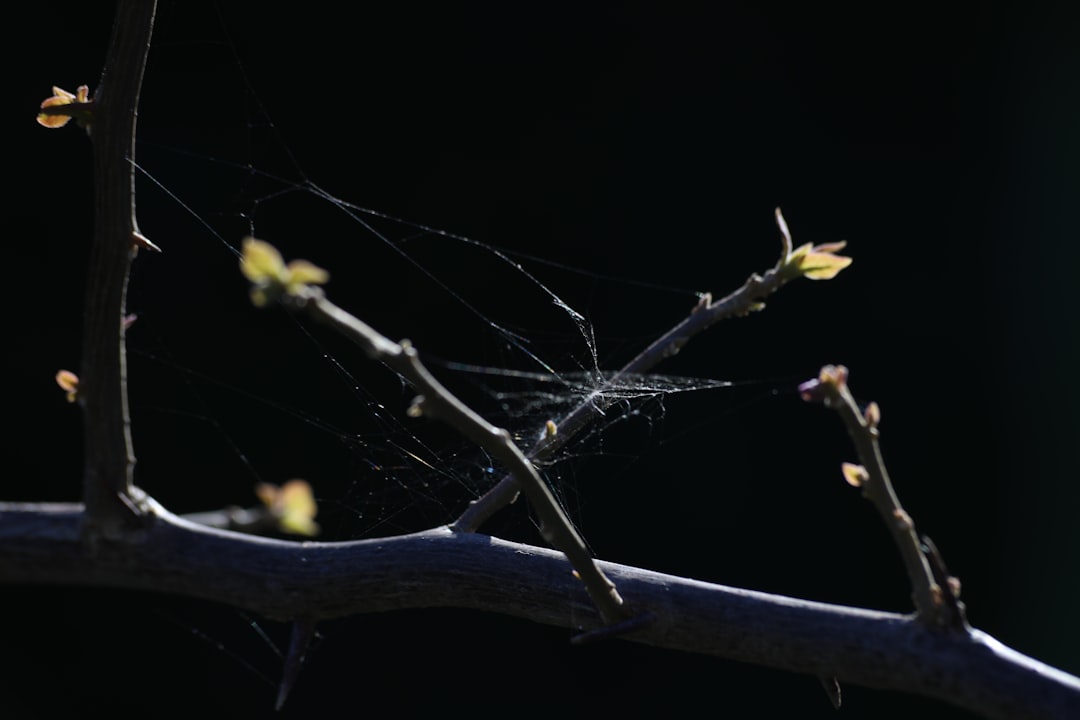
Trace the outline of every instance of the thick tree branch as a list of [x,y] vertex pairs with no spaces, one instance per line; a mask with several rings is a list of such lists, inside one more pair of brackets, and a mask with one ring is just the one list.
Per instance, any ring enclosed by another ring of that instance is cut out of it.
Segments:
[[[133,544],[102,544],[91,554],[80,538],[81,505],[0,505],[0,582],[124,587],[207,599],[279,619],[304,618],[306,622],[351,614],[412,608],[453,607],[494,612],[576,630],[597,628],[604,623],[561,553],[476,534],[455,533],[444,527],[400,537],[336,543],[295,543],[243,535],[202,527],[171,515],[149,500],[153,519]],[[992,718],[1069,720],[1080,717],[1080,680],[1012,650],[982,632],[942,632],[908,616],[818,603],[706,583],[601,561],[603,572],[657,620],[620,637],[634,642],[727,658],[874,688],[891,689],[936,698]]]

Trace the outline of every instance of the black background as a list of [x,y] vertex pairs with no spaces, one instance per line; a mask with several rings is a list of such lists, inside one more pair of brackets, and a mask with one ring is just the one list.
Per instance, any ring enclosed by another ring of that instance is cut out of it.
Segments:
[[[395,4],[390,8],[163,2],[140,110],[138,160],[189,203],[234,245],[244,229],[228,208],[250,209],[259,183],[174,151],[252,162],[265,171],[293,173],[286,147],[313,183],[360,205],[593,272],[549,280],[598,330],[602,364],[612,367],[686,312],[694,296],[610,288],[598,275],[723,294],[775,261],[774,206],[782,206],[797,242],[848,240],[854,266],[829,283],[800,282],[784,289],[761,315],[719,326],[687,347],[664,372],[757,382],[746,392],[673,400],[634,460],[576,468],[582,528],[601,558],[736,586],[896,611],[911,609],[902,567],[871,507],[839,479],[839,462],[853,458],[837,418],[797,400],[790,388],[829,361],[849,365],[855,393],[883,407],[883,448],[901,499],[962,581],[972,623],[1019,650],[1074,673],[1080,672],[1080,548],[1074,370],[1080,357],[1074,318],[1080,108],[1078,26],[1065,10],[797,9],[762,3],[672,8],[664,4]],[[707,707],[734,717],[795,711],[806,718],[833,714],[815,679],[625,644],[571,649],[569,631],[452,610],[359,617],[328,623],[285,713],[466,710],[482,715],[552,709],[574,715],[598,708],[633,715]],[[80,419],[51,382],[56,368],[77,367],[91,204],[88,143],[79,129],[45,132],[31,117],[51,85],[96,84],[110,28],[110,10],[79,4],[22,9],[9,21],[8,136],[8,412],[6,500],[75,500],[79,493]],[[309,377],[312,352],[282,315],[255,314],[224,246],[147,181],[139,180],[140,225],[166,253],[138,258],[132,282],[132,391],[139,483],[177,512],[250,502],[251,472],[206,428],[160,411],[183,406],[184,385],[147,354],[275,398],[336,419],[332,372]],[[12,717],[126,708],[150,715],[187,707],[269,715],[277,662],[236,611],[181,599],[99,590],[4,588],[7,630],[0,681]],[[437,288],[381,268],[370,242],[340,242],[338,220],[324,211],[314,228],[301,201],[268,202],[257,221],[290,256],[302,255],[332,269],[331,295],[392,337],[408,336],[437,357],[498,363],[497,352],[462,333]],[[266,479],[312,477],[332,513],[343,462],[254,404],[238,402],[212,411]],[[848,717],[896,717],[946,708],[921,699],[847,687]],[[513,308],[513,289],[476,270],[484,310]],[[489,530],[533,542],[522,510],[511,510]],[[261,622],[280,645],[288,629]],[[459,284],[471,269],[446,267]]]

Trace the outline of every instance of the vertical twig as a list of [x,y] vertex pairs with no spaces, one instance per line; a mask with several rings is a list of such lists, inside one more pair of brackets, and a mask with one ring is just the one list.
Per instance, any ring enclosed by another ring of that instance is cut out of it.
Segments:
[[130,263],[135,254],[139,235],[135,214],[133,166],[137,107],[157,3],[150,0],[122,0],[118,7],[105,66],[95,94],[91,131],[95,196],[95,221],[84,312],[83,353],[79,396],[83,407],[85,438],[84,493],[86,508],[86,527],[91,536],[119,537],[142,514],[141,495],[133,488],[134,453],[131,438],[126,383],[126,363],[123,314]]

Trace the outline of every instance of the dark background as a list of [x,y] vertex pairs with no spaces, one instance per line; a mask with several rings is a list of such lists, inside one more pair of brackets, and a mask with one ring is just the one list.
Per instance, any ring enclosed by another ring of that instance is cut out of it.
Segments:
[[[782,206],[797,242],[847,240],[856,263],[834,281],[786,287],[761,315],[719,326],[687,347],[663,372],[753,382],[737,391],[669,398],[661,420],[611,429],[603,453],[562,471],[581,527],[600,558],[731,585],[900,612],[911,609],[901,564],[872,508],[840,480],[839,463],[854,456],[836,417],[798,401],[791,388],[830,361],[849,365],[855,394],[882,405],[884,454],[904,504],[962,580],[971,622],[1007,644],[1072,673],[1080,673],[1080,548],[1074,376],[1080,354],[1074,322],[1080,107],[1078,25],[1065,10],[795,9],[762,3],[675,8],[662,4],[393,4],[393,8],[162,2],[140,111],[138,160],[234,246],[246,229],[243,210],[290,256],[304,256],[333,270],[330,295],[392,337],[408,337],[436,357],[491,364],[509,362],[493,335],[346,218],[304,195],[256,204],[270,184],[214,157],[303,180],[363,206],[587,271],[577,276],[528,265],[596,327],[602,366],[614,367],[689,310],[695,290],[724,294],[775,261],[774,206]],[[178,513],[251,502],[252,473],[276,482],[300,474],[316,483],[324,525],[343,536],[369,532],[346,521],[356,500],[355,461],[303,426],[174,370],[182,367],[337,422],[357,406],[341,400],[342,385],[283,314],[254,312],[223,243],[144,178],[139,180],[140,225],[166,253],[138,258],[132,282],[132,392],[140,484]],[[629,715],[706,707],[737,716],[795,712],[806,718],[833,714],[815,679],[620,643],[571,649],[568,631],[462,612],[429,611],[328,622],[285,714],[463,708],[481,715],[552,708],[572,715],[600,708]],[[9,21],[7,102],[9,270],[7,478],[5,500],[75,500],[79,494],[80,419],[51,382],[59,367],[77,368],[91,205],[88,143],[79,129],[45,132],[31,118],[51,86],[97,85],[111,13],[85,3],[21,8]],[[181,599],[98,590],[4,588],[9,621],[0,684],[11,718],[125,708],[154,715],[180,707],[269,715],[279,662],[237,611]],[[542,329],[551,309],[515,311],[518,275],[497,272],[453,244],[445,258],[429,249],[437,273],[494,319]],[[897,717],[946,708],[917,698],[845,687],[847,717]],[[524,509],[495,520],[490,532],[537,543]],[[319,340],[367,383],[362,358],[323,332]],[[607,282],[606,276],[683,289],[677,294]],[[392,532],[425,519],[420,511],[381,528]],[[258,623],[281,646],[288,628]]]

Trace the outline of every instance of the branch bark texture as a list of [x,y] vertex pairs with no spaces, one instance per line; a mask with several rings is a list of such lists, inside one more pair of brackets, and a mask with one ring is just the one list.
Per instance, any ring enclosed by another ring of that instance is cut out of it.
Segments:
[[[175,517],[151,502],[153,520],[129,544],[102,543],[91,553],[81,539],[82,505],[0,505],[0,582],[103,586],[155,591],[212,600],[278,619],[323,619],[358,613],[437,607],[464,608],[504,614],[577,631],[601,627],[604,623],[562,553],[478,534],[456,533],[445,527],[400,537],[337,543],[293,543],[205,528]],[[601,561],[602,571],[656,620],[620,637],[625,640],[821,676],[868,687],[897,690],[935,698],[995,719],[1080,718],[1080,680],[1008,648],[984,633],[932,628],[910,616],[826,604],[706,583]]]

